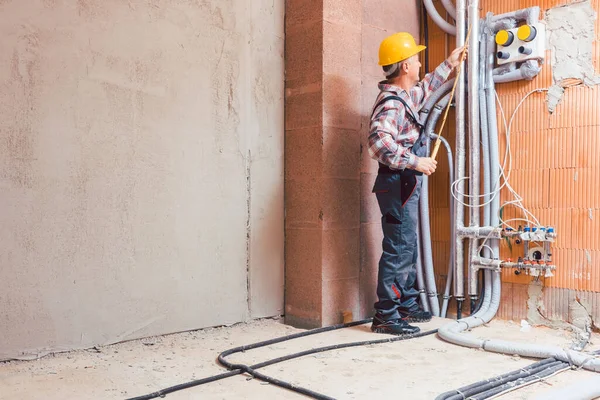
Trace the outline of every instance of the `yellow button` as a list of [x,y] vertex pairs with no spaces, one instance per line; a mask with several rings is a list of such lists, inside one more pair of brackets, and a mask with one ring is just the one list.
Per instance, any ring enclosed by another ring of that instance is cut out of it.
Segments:
[[498,45],[507,47],[511,45],[513,43],[514,39],[514,35],[511,31],[501,30],[496,34],[495,39],[495,40]]
[[500,30],[496,35],[495,40],[498,45],[505,46],[509,40],[510,38],[509,32],[505,30]]
[[535,27],[528,25],[524,25],[520,27],[519,27],[517,32],[517,36],[520,40],[528,42],[534,39],[536,35],[536,31]]

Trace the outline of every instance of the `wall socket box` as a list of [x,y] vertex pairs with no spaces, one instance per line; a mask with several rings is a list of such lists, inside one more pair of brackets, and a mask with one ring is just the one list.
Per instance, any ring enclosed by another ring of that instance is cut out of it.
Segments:
[[496,53],[496,60],[498,65],[501,65],[514,62],[521,62],[532,59],[542,60],[545,58],[546,42],[546,29],[545,24],[539,22],[531,25],[525,25],[515,28],[507,30],[502,30],[497,33],[495,38],[497,46]]

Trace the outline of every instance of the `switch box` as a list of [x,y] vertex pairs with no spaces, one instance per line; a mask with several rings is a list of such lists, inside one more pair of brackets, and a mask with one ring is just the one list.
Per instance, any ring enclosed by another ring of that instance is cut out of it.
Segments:
[[497,65],[501,65],[514,62],[521,62],[532,59],[541,60],[545,59],[546,41],[546,31],[545,24],[541,23],[537,23],[530,25],[523,25],[519,27],[507,30],[502,30],[497,33],[495,39],[497,45],[496,58]]

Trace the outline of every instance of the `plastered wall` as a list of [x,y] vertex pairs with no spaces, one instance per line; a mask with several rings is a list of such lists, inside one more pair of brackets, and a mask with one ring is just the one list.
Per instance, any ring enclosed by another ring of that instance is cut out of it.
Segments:
[[0,359],[33,357],[52,351],[72,349],[154,335],[238,322],[255,317],[278,315],[283,313],[283,1],[247,0],[168,1],[63,0],[0,1],[0,321]]

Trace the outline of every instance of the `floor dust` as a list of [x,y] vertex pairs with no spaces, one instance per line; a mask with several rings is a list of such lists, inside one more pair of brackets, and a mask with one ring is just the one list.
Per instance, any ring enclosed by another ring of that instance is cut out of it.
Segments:
[[[149,393],[165,387],[225,372],[216,362],[217,355],[223,350],[285,335],[300,331],[271,318],[233,326],[202,330],[134,341],[83,351],[55,354],[36,361],[14,361],[0,364],[0,400],[123,399]],[[526,366],[535,360],[489,353],[479,350],[467,349],[446,343],[434,335],[413,340],[337,350],[313,355],[260,369],[263,373],[338,399],[371,399],[383,396],[396,398],[431,399],[442,392]],[[241,375],[168,395],[166,399],[303,399],[301,395]],[[368,324],[294,340],[231,356],[229,360],[250,364],[312,348],[338,343],[378,339],[386,336],[371,333]],[[475,336],[569,347],[573,333],[540,327],[523,332],[519,323],[496,320],[471,332]],[[530,399],[539,394],[592,377],[593,373],[580,370],[566,372],[504,396],[499,399]],[[436,328],[448,321],[435,318],[431,323],[421,324],[422,331]],[[600,349],[600,335],[594,335],[586,350]]]

